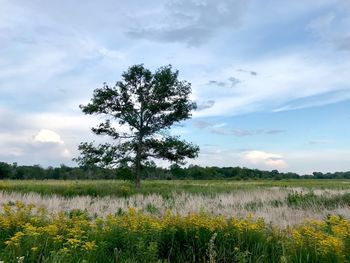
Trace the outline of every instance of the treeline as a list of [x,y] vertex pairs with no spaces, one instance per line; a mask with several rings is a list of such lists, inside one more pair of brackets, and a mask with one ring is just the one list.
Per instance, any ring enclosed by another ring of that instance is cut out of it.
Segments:
[[[237,167],[202,167],[194,165],[183,168],[177,165],[173,165],[169,168],[149,167],[143,169],[142,174],[142,179],[158,179],[162,180],[191,179],[195,180],[212,179],[230,179],[237,180],[272,179],[276,180],[287,179],[350,179],[350,171],[346,172],[325,173],[315,172],[311,175],[300,175],[296,173],[282,173],[277,170],[267,171],[262,170]],[[63,165],[59,167],[52,167],[44,168],[39,165],[27,166],[20,166],[15,163],[11,164],[0,162],[0,179],[35,179],[39,180],[48,179],[61,179],[65,180],[72,179],[76,180],[81,179],[133,179],[132,172],[126,168],[109,169],[105,169],[97,167],[70,167]]]

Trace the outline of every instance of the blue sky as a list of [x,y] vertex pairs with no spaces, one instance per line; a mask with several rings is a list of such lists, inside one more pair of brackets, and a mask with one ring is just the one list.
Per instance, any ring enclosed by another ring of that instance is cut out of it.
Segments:
[[199,158],[188,162],[201,165],[238,166],[303,173],[350,170],[350,2],[338,0],[283,1],[271,0],[215,0],[97,1],[38,1],[0,0],[0,161],[47,165],[76,165],[70,160],[78,155],[77,146],[81,141],[104,140],[93,136],[89,129],[100,120],[81,114],[78,105],[89,101],[95,88],[101,87],[103,82],[114,83],[130,65],[143,63],[152,70],[164,65],[171,64],[180,71],[180,78],[192,82],[193,96],[199,107],[192,119],[171,130],[171,134],[176,134],[199,145],[201,149]]

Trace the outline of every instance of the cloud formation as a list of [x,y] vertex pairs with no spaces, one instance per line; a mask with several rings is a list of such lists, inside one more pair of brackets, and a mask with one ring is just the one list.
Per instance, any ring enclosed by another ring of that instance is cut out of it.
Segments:
[[231,135],[239,137],[251,136],[260,135],[274,135],[284,133],[287,131],[280,129],[249,129],[235,128],[231,128],[227,127],[227,123],[220,123],[214,124],[210,122],[203,120],[196,120],[192,122],[194,126],[195,127],[199,129],[210,131],[209,132],[221,135]]
[[239,129],[235,129],[232,131],[234,135],[240,137],[258,135],[264,135],[262,134],[272,135],[284,133],[286,132],[285,130],[277,129],[265,129],[249,130],[241,129],[237,128]]
[[283,169],[287,168],[287,164],[282,155],[272,153],[264,152],[265,151],[251,150],[253,151],[249,151],[242,153],[242,161],[250,166],[254,166],[259,168],[272,169]]
[[36,142],[47,143],[51,143],[64,144],[64,140],[63,142],[59,134],[53,131],[46,129],[42,129],[35,135],[34,140]]
[[[348,71],[350,64],[349,60],[344,60],[340,54],[332,57],[325,51],[314,50],[305,54],[302,50],[291,54],[276,55],[260,60],[255,60],[251,65],[249,62],[245,68],[255,68],[260,73],[254,76],[244,73],[236,77],[241,81],[235,87],[235,89],[216,89],[214,93],[211,86],[201,86],[201,88],[197,93],[197,97],[207,97],[211,94],[216,103],[212,108],[204,110],[195,114],[196,117],[218,116],[223,115],[230,116],[262,111],[282,111],[320,106],[334,103],[350,99],[350,85],[349,87],[350,77]],[[215,75],[226,75],[228,79],[237,70],[233,67],[229,67],[221,70]],[[225,84],[219,82],[220,86]]]
[[321,140],[317,139],[319,140],[309,140],[308,143],[312,145],[321,145],[333,143],[333,141],[331,140]]
[[239,72],[247,73],[253,76],[257,76],[259,74],[257,72],[243,69],[237,69],[238,73]]
[[[180,0],[178,1],[168,1],[160,12],[155,13],[152,15],[161,17],[160,21],[156,20],[154,24],[133,28],[130,28],[126,33],[128,37],[165,42],[179,42],[186,43],[191,46],[196,46],[201,45],[209,40],[217,34],[221,29],[238,27],[242,17],[245,12],[247,1],[237,0],[223,0],[215,1],[205,0],[201,1],[191,0],[188,1]],[[137,20],[143,17],[136,17]]]
[[207,85],[211,85],[221,87],[225,87],[232,88],[241,82],[240,80],[234,77],[230,77],[226,80],[228,81],[222,81],[212,80],[208,81]]
[[63,114],[51,113],[20,113],[0,108],[0,160],[11,162],[17,162],[27,164],[40,164],[44,166],[53,165],[58,165],[62,163],[73,165],[72,158],[77,155],[77,146],[80,141],[88,140],[93,140],[89,128],[97,123],[94,118],[85,118],[81,116],[73,115],[67,116]]
[[[315,1],[201,0],[163,0],[147,1],[133,0],[117,3],[111,0],[93,1],[38,1],[2,0],[0,15],[0,160],[55,165],[62,163],[74,166],[69,155],[76,156],[79,142],[105,139],[91,136],[90,127],[95,126],[100,120],[82,114],[78,108],[78,104],[84,104],[91,98],[93,90],[102,86],[105,81],[112,85],[130,65],[141,63],[153,70],[163,65],[172,64],[180,73],[180,78],[192,83],[192,99],[198,103],[198,110],[193,113],[194,120],[184,128],[175,127],[171,132],[203,146],[203,153],[196,163],[207,165],[244,165],[240,149],[264,149],[265,154],[279,152],[292,171],[346,169],[350,169],[346,149],[350,148],[347,132],[349,128],[350,74],[350,21],[348,17],[350,6],[346,1],[329,0]],[[43,129],[54,131],[64,143],[34,141],[34,137]],[[329,138],[330,133],[333,141],[327,144],[309,138]],[[331,163],[327,158],[328,152],[319,152],[332,147]],[[216,146],[206,149],[208,143]],[[342,127],[337,127],[334,122],[341,123]],[[303,155],[303,150],[310,150]]]
[[195,110],[199,111],[203,110],[208,109],[214,106],[215,102],[214,100],[209,100],[202,102],[198,102],[197,105],[197,109]]

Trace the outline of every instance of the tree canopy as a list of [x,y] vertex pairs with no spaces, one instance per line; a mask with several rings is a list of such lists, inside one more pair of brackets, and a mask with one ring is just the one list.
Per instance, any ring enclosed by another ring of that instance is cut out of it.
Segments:
[[110,86],[106,83],[100,88],[96,89],[90,102],[86,105],[79,106],[85,114],[93,114],[105,116],[104,122],[91,129],[96,135],[108,135],[113,141],[95,146],[93,143],[82,142],[79,146],[81,156],[75,159],[82,165],[96,165],[102,167],[111,167],[122,166],[131,168],[135,176],[136,187],[140,187],[140,176],[142,168],[153,162],[153,159],[161,159],[176,163],[183,164],[186,158],[196,158],[200,147],[182,140],[176,136],[170,136],[167,131],[175,124],[191,117],[191,112],[196,109],[196,104],[190,100],[191,86],[190,82],[178,80],[178,70],[173,70],[171,65],[161,67],[153,73],[141,64],[132,66],[122,74],[122,80],[116,82],[115,86]]

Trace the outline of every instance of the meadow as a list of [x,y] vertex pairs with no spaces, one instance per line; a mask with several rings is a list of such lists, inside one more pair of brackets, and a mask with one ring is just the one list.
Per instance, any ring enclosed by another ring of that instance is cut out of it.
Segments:
[[144,181],[141,190],[135,190],[132,184],[124,181],[108,180],[57,181],[53,180],[41,181],[0,180],[0,201],[2,208],[0,215],[0,261],[7,262],[350,262],[350,180],[312,180],[298,179],[296,180],[270,180],[234,181],[216,180]]

